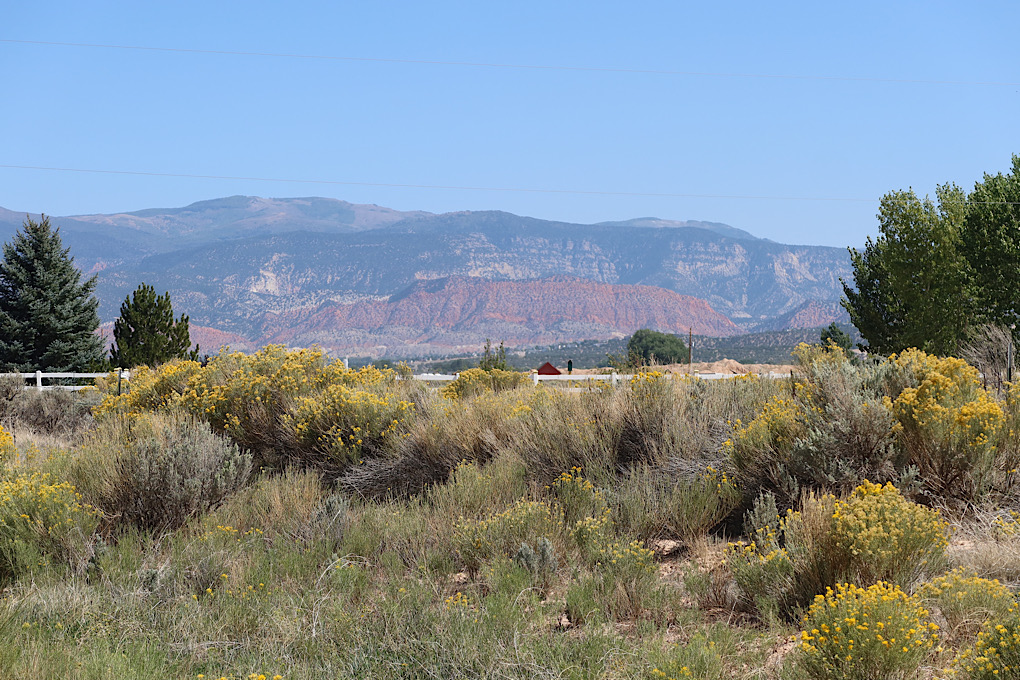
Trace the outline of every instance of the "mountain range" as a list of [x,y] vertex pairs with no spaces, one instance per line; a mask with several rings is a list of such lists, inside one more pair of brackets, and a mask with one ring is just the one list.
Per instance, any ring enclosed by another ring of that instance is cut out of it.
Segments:
[[[142,282],[170,292],[176,311],[188,313],[200,342],[252,346],[279,341],[298,347],[316,343],[336,351],[394,356],[455,351],[477,346],[487,337],[514,345],[619,337],[644,327],[722,337],[750,331],[820,325],[847,319],[837,302],[843,293],[838,279],[851,275],[846,249],[776,243],[723,223],[646,218],[586,225],[542,220],[495,211],[435,214],[318,198],[267,198],[234,196],[168,209],[52,218],[82,271],[97,274],[101,317],[107,323],[117,316],[120,303]],[[27,215],[0,208],[0,237],[7,242]]]

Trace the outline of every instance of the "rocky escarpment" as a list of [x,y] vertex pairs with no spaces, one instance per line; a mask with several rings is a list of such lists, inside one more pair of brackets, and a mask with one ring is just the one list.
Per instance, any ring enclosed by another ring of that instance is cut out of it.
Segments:
[[411,343],[420,348],[475,348],[486,337],[498,338],[512,345],[541,344],[627,335],[640,328],[652,328],[666,332],[721,336],[739,334],[742,330],[702,300],[649,286],[618,286],[562,277],[541,280],[493,282],[478,278],[454,277],[417,284],[386,301],[330,302],[314,307],[267,314],[260,330],[263,341],[300,345],[315,343],[341,350],[362,350],[385,345],[392,353],[397,345]]

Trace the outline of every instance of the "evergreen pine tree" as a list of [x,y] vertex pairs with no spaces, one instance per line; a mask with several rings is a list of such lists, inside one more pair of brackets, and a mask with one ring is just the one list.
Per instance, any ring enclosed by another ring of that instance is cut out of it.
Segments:
[[179,358],[197,358],[198,346],[189,351],[190,344],[189,317],[183,314],[175,321],[169,293],[157,297],[154,287],[142,283],[121,305],[120,316],[115,322],[113,331],[115,344],[111,351],[113,364],[122,367],[132,367],[142,365],[152,365]]
[[105,359],[104,342],[96,332],[99,326],[98,301],[94,295],[96,276],[81,281],[81,274],[74,264],[68,248],[64,249],[58,228],[53,227],[44,215],[38,223],[28,218],[11,242],[3,244],[3,259],[0,263],[0,370],[23,372],[39,370],[56,372],[93,370],[102,366]]

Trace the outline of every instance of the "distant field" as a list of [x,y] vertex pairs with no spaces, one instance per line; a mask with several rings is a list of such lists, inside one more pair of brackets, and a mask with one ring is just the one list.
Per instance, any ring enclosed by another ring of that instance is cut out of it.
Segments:
[[[789,364],[792,360],[792,352],[799,343],[818,343],[822,327],[817,328],[762,332],[723,338],[694,336],[694,362],[713,362],[725,359],[731,359],[743,364]],[[572,360],[575,368],[592,368],[608,366],[607,355],[623,355],[626,351],[626,338],[602,341],[588,341],[544,347],[519,348],[508,352],[507,361],[515,370],[531,370],[548,361],[561,368],[565,367],[568,360]],[[422,360],[409,362],[422,370],[455,372],[478,364],[478,355],[436,360]],[[853,326],[841,326],[852,338],[855,343],[861,340]]]

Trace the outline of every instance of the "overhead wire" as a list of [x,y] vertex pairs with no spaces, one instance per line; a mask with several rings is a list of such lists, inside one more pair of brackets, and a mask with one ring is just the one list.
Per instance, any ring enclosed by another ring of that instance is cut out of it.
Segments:
[[[9,164],[0,164],[0,169],[12,169],[152,177],[168,177],[173,178],[303,184],[446,190],[486,192],[526,193],[657,198],[684,198],[745,200],[802,201],[874,203],[876,199],[870,198],[842,197],[793,196],[664,192],[641,192],[551,188],[482,186],[378,182],[297,178],[245,176],[128,170],[121,170]],[[1020,202],[998,201],[979,201],[970,204],[995,205],[1020,205]]]
[[[168,47],[0,38],[0,43],[144,51],[186,54],[198,54],[356,62],[363,62],[555,71],[739,78],[947,85],[1020,86],[1017,82],[941,80],[818,75],[714,72],[612,67],[460,61],[357,56],[326,55]],[[47,171],[137,176],[328,185],[495,192],[658,198],[687,198],[741,200],[806,201],[873,203],[874,198],[793,196],[672,192],[646,192],[520,187],[477,186],[272,177],[244,176],[149,171],[6,164],[0,164],[0,168]],[[1014,205],[1018,203],[1001,201],[985,203],[997,205]]]
[[534,64],[383,57],[309,54],[152,46],[119,44],[32,40],[8,38],[0,38],[0,43],[87,48],[93,48],[188,54],[199,54],[229,56],[243,56],[330,61],[379,63],[550,71],[656,75],[726,78],[819,81],[938,85],[996,86],[1011,87],[1020,86],[1020,82],[967,80],[901,78],[854,76],[697,71],[580,65]]

